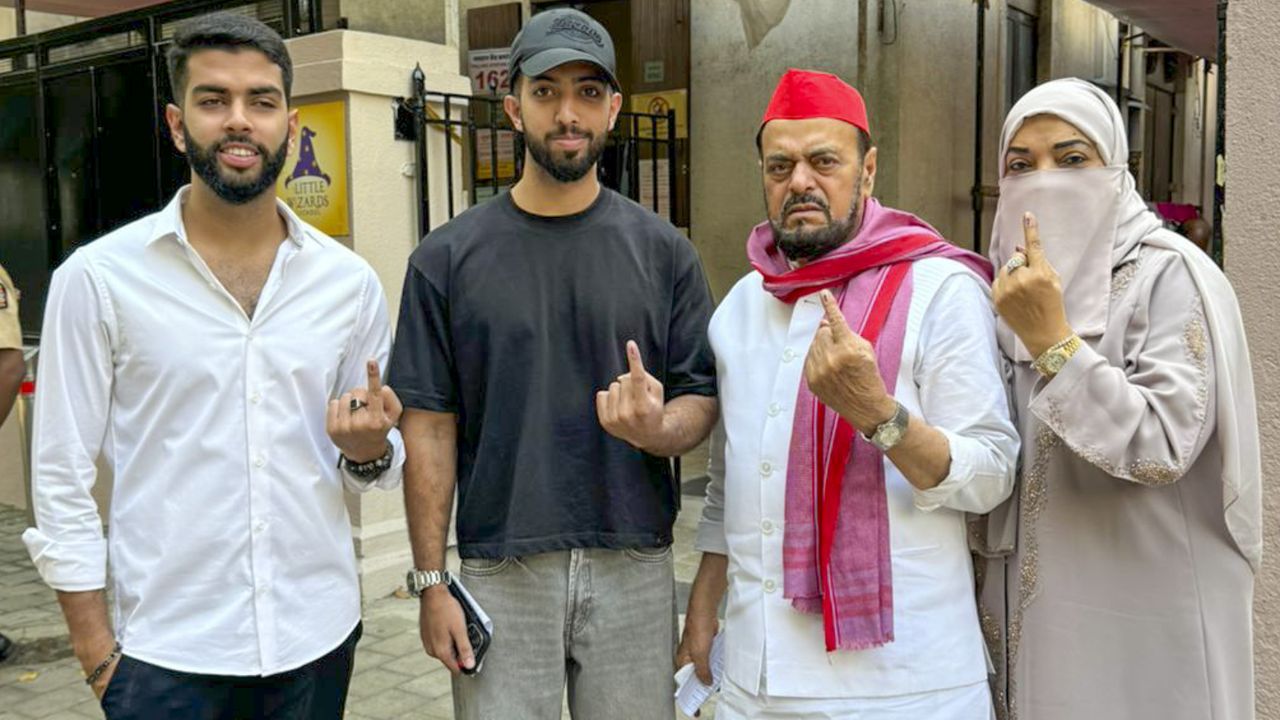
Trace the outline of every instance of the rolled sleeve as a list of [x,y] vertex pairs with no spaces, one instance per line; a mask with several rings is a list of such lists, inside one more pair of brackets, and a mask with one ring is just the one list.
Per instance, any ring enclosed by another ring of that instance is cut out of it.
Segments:
[[106,586],[107,545],[104,538],[77,540],[58,539],[34,526],[23,533],[22,539],[38,572],[45,583],[56,590],[72,592],[98,590]]
[[995,320],[985,288],[974,276],[960,272],[945,280],[930,304],[922,324],[916,373],[923,419],[946,436],[949,444],[951,465],[946,479],[929,490],[914,490],[914,505],[928,513],[943,507],[962,512],[985,513],[1002,503],[1013,492],[1016,463],[1020,442],[1011,418],[1002,364],[995,337]]
[[96,460],[103,444],[110,412],[112,376],[111,306],[82,251],[76,252],[54,273],[46,307],[34,410],[32,499],[36,525],[24,533],[23,540],[43,580],[54,589],[66,591],[97,590],[106,586],[107,547],[98,506],[91,492],[97,478]]
[[926,490],[914,489],[914,504],[920,511],[931,512],[943,506],[966,512],[981,513],[988,512],[1007,497],[1013,483],[1007,472],[1007,464],[1002,462],[999,450],[979,440],[965,437],[944,428],[936,428],[947,438],[950,448],[951,460],[950,471],[946,478],[936,486]]

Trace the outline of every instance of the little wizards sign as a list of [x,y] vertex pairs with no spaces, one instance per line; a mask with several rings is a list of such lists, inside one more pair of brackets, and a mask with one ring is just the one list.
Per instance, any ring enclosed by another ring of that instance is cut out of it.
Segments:
[[298,140],[277,183],[277,194],[302,219],[330,236],[349,236],[347,149],[344,101],[300,106]]

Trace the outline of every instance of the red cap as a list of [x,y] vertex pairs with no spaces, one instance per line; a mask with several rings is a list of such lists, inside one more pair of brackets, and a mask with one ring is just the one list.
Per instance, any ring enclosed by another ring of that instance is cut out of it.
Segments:
[[869,124],[864,100],[857,90],[833,74],[805,70],[789,69],[780,79],[764,115],[760,128],[773,119],[789,119],[830,118],[848,123],[870,134]]

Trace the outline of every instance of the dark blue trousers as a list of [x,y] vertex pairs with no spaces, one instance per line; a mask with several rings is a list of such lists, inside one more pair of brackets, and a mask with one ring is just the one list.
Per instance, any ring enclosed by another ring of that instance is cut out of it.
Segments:
[[270,676],[221,676],[186,673],[158,667],[123,654],[101,700],[107,720],[337,720],[342,718],[354,660],[355,647],[362,633],[362,625],[358,626],[338,648],[301,668]]

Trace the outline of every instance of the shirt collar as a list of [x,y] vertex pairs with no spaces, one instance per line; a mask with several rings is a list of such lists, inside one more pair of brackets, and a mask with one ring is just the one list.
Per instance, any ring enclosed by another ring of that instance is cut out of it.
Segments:
[[[182,215],[182,209],[191,186],[185,185],[180,188],[166,207],[157,214],[148,243],[151,244],[163,238],[171,237],[185,245],[188,241]],[[310,234],[302,222],[285,202],[276,197],[277,209],[286,222],[287,237],[298,249],[302,248]]]

